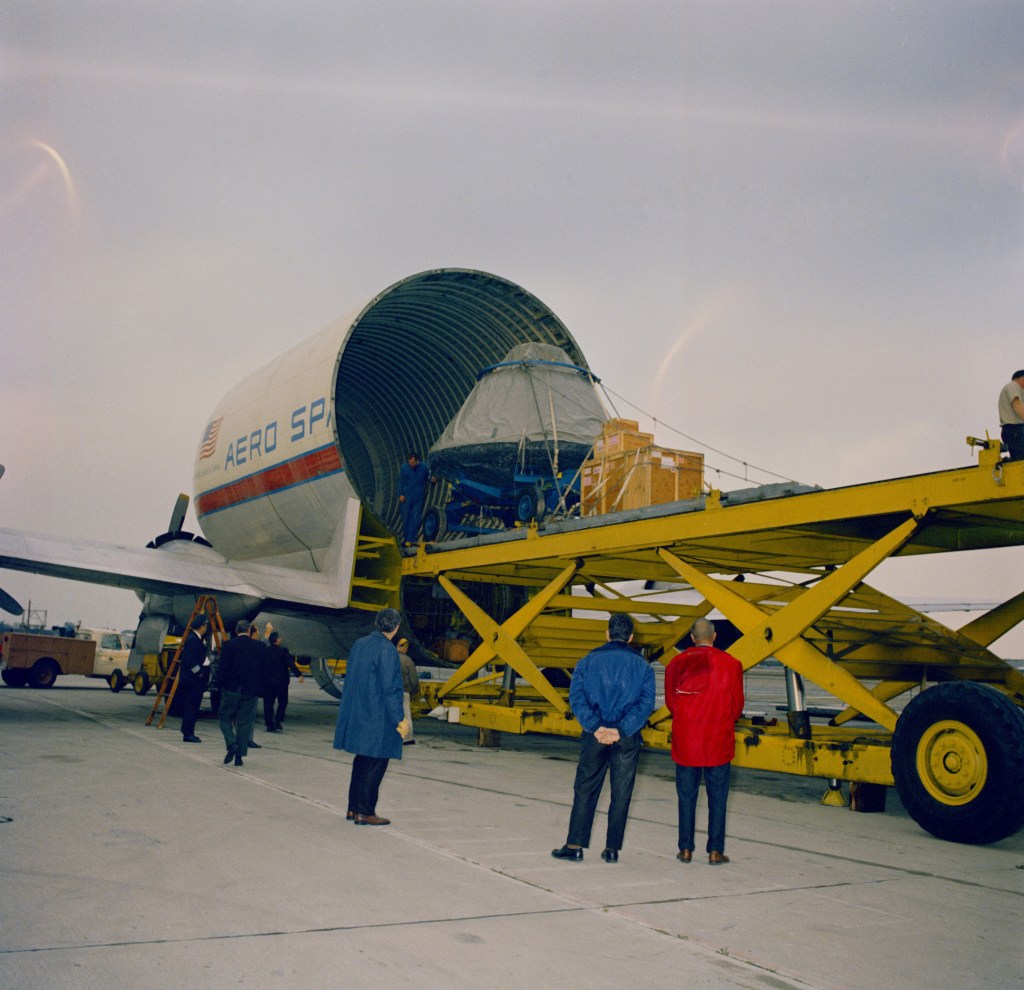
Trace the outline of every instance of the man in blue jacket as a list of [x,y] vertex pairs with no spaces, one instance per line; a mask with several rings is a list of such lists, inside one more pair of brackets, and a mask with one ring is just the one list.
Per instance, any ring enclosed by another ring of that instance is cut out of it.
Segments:
[[622,844],[642,741],[639,733],[654,708],[655,682],[653,670],[629,645],[633,637],[633,621],[627,614],[614,614],[609,621],[606,643],[586,655],[575,667],[570,686],[569,703],[583,730],[574,788],[574,797],[566,844],[552,851],[553,858],[582,862],[584,848],[588,847],[597,804],[606,773],[611,769],[611,795],[605,848],[600,857],[606,862],[616,864]]
[[403,707],[403,683],[398,652],[392,641],[399,628],[401,617],[397,610],[385,607],[375,616],[375,631],[355,642],[349,652],[333,747],[354,754],[349,790],[347,818],[359,825],[389,825],[391,820],[377,816],[376,807],[380,787],[390,759],[402,759],[402,739],[407,730]]

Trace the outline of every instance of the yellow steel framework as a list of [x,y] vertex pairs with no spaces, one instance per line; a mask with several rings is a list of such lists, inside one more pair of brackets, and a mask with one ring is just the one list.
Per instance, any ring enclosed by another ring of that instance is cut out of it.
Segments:
[[[998,440],[973,441],[981,449],[975,466],[830,490],[815,489],[772,497],[769,489],[751,494],[712,492],[698,500],[584,520],[573,520],[425,547],[403,561],[403,580],[439,582],[474,629],[480,643],[448,680],[425,685],[428,704],[457,709],[460,722],[500,731],[578,734],[579,727],[568,707],[565,688],[552,685],[551,669],[569,670],[580,657],[603,640],[608,612],[626,611],[637,620],[634,643],[651,659],[669,660],[695,617],[717,610],[741,633],[729,650],[748,669],[771,657],[833,696],[843,710],[828,724],[771,726],[744,719],[737,726],[737,765],[881,784],[895,782],[889,747],[899,716],[891,701],[913,689],[947,681],[985,683],[1018,706],[1024,704],[1024,676],[987,647],[1024,618],[1024,591],[956,632],[864,583],[882,561],[905,556],[1024,545],[1024,462],[1001,462]],[[516,588],[521,605],[509,615],[489,616],[468,592],[472,585],[492,583]],[[622,589],[640,582],[669,582],[694,591],[690,604],[658,602]],[[654,713],[643,733],[649,746],[670,746],[670,719],[665,708]],[[870,720],[871,726],[850,728],[853,717]]]

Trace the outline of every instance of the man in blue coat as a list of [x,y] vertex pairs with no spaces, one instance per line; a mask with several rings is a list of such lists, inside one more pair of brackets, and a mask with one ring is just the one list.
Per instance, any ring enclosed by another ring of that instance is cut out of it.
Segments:
[[348,657],[333,746],[354,754],[349,790],[347,818],[359,825],[388,825],[390,821],[375,814],[379,789],[390,759],[402,759],[402,739],[407,729],[403,716],[403,683],[398,652],[392,641],[399,628],[401,617],[397,610],[385,607],[375,616],[375,631],[354,643]]
[[616,863],[621,850],[642,742],[641,730],[655,707],[655,682],[653,670],[629,645],[633,638],[633,621],[627,614],[613,614],[608,623],[607,642],[583,657],[574,668],[569,693],[570,705],[583,730],[574,789],[574,797],[566,844],[552,851],[554,858],[577,862],[582,861],[584,848],[588,847],[597,804],[606,774],[610,768],[611,790],[606,842],[601,858],[608,863]]

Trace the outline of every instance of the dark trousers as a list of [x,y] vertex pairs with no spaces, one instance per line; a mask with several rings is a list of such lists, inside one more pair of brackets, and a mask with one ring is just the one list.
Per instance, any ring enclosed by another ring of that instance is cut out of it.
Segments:
[[694,850],[695,814],[700,782],[703,773],[708,803],[708,835],[706,852],[725,852],[725,831],[726,807],[730,781],[731,765],[727,763],[716,767],[689,767],[676,765],[676,786],[678,802],[678,848]]
[[360,815],[375,815],[380,786],[388,766],[390,759],[356,755],[353,760],[348,799],[348,810]]
[[263,696],[263,701],[265,724],[268,730],[280,727],[283,723],[288,703],[288,685],[286,682],[283,686],[269,689]]
[[1001,428],[1001,438],[1008,450],[1009,460],[1024,460],[1024,425],[1018,424],[1004,424]]
[[179,681],[177,692],[181,697],[182,712],[181,731],[184,739],[195,734],[195,726],[200,709],[204,688],[203,679],[195,678],[187,681]]
[[607,830],[606,849],[621,850],[634,784],[637,765],[642,741],[639,733],[609,745],[599,743],[591,732],[585,732],[581,738],[579,757],[574,787],[574,798],[569,824],[567,845],[588,847],[597,804],[606,774],[610,767],[610,783],[611,791]]
[[226,748],[241,757],[246,756],[249,744],[252,739],[257,700],[255,696],[242,695],[240,691],[222,691],[220,704],[218,712],[220,728],[225,741]]

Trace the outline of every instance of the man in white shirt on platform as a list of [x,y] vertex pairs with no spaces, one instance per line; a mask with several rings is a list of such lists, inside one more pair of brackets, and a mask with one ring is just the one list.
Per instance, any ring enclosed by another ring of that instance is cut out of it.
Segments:
[[1024,460],[1024,370],[1018,370],[1012,376],[1011,381],[1004,386],[999,397],[998,406],[1001,428],[1001,437],[1008,450],[1010,461]]

